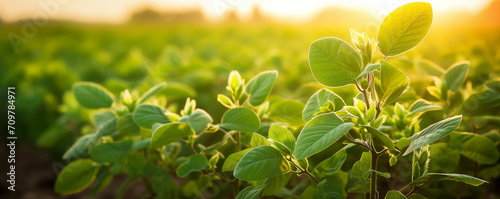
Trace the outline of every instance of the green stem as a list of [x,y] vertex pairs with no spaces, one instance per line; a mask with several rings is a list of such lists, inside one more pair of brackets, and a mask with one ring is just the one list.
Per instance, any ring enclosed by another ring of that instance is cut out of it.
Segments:
[[370,199],[375,199],[376,197],[377,175],[375,171],[377,170],[377,166],[378,158],[379,156],[375,150],[374,148],[372,151],[371,149],[372,161],[371,167],[372,171],[371,175],[370,192]]
[[311,178],[318,183],[321,182],[313,176],[310,172],[305,169],[304,169],[297,164],[292,160],[290,158],[290,161],[294,166],[300,170],[302,171],[299,173],[304,173],[310,177]]
[[237,151],[241,151],[241,142],[240,140],[241,134],[238,130],[236,133],[236,140],[235,138],[236,142],[236,147]]

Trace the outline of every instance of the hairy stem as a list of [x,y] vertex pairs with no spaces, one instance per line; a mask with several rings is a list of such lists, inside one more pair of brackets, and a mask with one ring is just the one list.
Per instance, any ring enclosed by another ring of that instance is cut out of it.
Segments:
[[379,154],[378,155],[374,148],[372,151],[371,149],[372,160],[371,167],[372,171],[371,175],[370,192],[370,199],[376,199],[376,193],[377,179],[377,175],[375,171],[377,170],[377,165]]
[[318,183],[321,182],[313,176],[310,172],[305,169],[304,169],[297,164],[292,160],[289,161],[294,165],[294,166],[300,170],[302,171],[299,173],[304,173],[310,177],[311,178]]

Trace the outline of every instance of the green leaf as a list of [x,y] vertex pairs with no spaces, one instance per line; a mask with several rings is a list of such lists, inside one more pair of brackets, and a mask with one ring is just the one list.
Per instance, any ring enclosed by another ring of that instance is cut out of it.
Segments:
[[270,107],[269,116],[269,118],[275,122],[282,122],[288,124],[292,126],[300,126],[304,124],[305,123],[303,119],[302,120],[302,115],[301,113],[304,108],[304,104],[300,102],[292,100],[283,100],[274,104]]
[[171,181],[172,181],[171,176],[168,172],[168,170],[164,168],[156,168],[152,176],[151,177],[151,187],[156,194],[160,194],[167,190],[168,190],[169,186],[168,186]]
[[433,142],[442,138],[453,132],[459,125],[461,121],[462,117],[460,114],[459,116],[451,117],[433,124],[424,129],[418,133],[410,137],[411,143],[407,149],[403,156],[405,156],[410,153],[417,149],[419,149],[424,146],[433,143]]
[[269,139],[272,139],[281,143],[286,147],[288,148],[290,152],[293,152],[295,149],[295,139],[293,135],[287,128],[277,125],[274,124],[270,127],[268,135]]
[[111,175],[109,168],[105,166],[103,166],[99,168],[99,169],[93,184],[92,185],[90,191],[91,189],[92,196],[94,196],[94,197],[108,186],[111,182],[113,178],[113,175]]
[[380,97],[380,101],[384,102],[384,104],[389,104],[396,101],[409,87],[409,83],[410,81],[408,77],[402,72],[388,62],[382,60],[381,62],[380,83],[377,84],[376,89],[378,96]]
[[363,152],[360,160],[355,163],[352,168],[349,179],[348,186],[349,187],[348,192],[351,193],[361,193],[365,194],[365,193],[369,192],[370,186],[370,180],[369,176],[371,172],[367,172],[371,170],[371,162],[372,158],[370,152]]
[[447,180],[461,182],[471,185],[476,186],[480,185],[487,182],[481,179],[471,176],[463,174],[445,173],[428,173],[423,176],[415,180],[406,186],[414,186],[423,184],[428,183],[430,183],[438,181]]
[[380,131],[377,129],[370,126],[367,126],[363,125],[362,127],[366,128],[370,134],[374,135],[379,140],[380,140],[385,147],[387,147],[392,154],[398,154],[399,152],[395,149],[393,141],[385,134]]
[[262,192],[262,196],[267,196],[276,194],[284,188],[290,179],[292,175],[290,173],[286,173],[288,174],[285,174],[277,176],[270,178]]
[[124,115],[123,115],[118,118],[116,130],[117,132],[120,136],[135,135],[139,135],[140,127],[134,122],[133,118],[133,114],[128,113]]
[[499,158],[500,154],[494,142],[484,136],[475,134],[465,133],[454,133],[450,135],[451,142],[455,142],[459,146],[458,149],[462,155],[477,162],[481,164],[492,164],[496,163]]
[[352,145],[348,145],[343,148],[335,153],[334,155],[318,164],[315,168],[313,173],[322,174],[331,174],[334,172],[338,171],[342,166],[347,158],[347,154],[346,150],[351,147],[352,147]]
[[406,199],[405,194],[404,196],[401,192],[393,190],[389,190],[391,191],[388,191],[385,197],[385,199]]
[[90,186],[95,179],[98,172],[98,164],[93,161],[89,159],[81,159],[70,163],[64,168],[58,176],[55,185],[54,192],[64,195],[70,194],[77,193],[85,189]]
[[296,148],[294,152],[297,159],[303,159],[313,155],[325,149],[336,141],[352,128],[355,124],[348,122],[346,123],[341,119],[334,113],[330,113],[328,114],[323,114],[315,117],[305,125],[300,134],[297,140]]
[[204,155],[198,154],[190,157],[189,157],[188,161],[180,165],[176,170],[176,172],[177,176],[181,177],[185,177],[186,176],[190,173],[196,171],[200,171],[200,170],[209,168],[209,164],[207,159]]
[[467,75],[469,64],[469,62],[458,62],[451,66],[450,67],[444,76],[443,81],[443,82],[446,86],[447,89],[451,91],[457,91],[463,83]]
[[336,94],[331,91],[324,88],[323,88],[317,92],[311,96],[311,97],[307,102],[304,108],[302,113],[302,117],[304,121],[308,121],[312,119],[316,114],[321,112],[321,108],[329,104],[327,103],[333,102],[334,107],[332,111],[338,111],[342,109],[345,104],[342,98],[340,97]]
[[223,128],[224,128],[237,131],[246,132],[255,132],[259,129],[260,125],[260,120],[256,113],[250,109],[245,107],[240,107],[236,108],[230,109],[229,110],[225,112],[222,118],[222,123],[219,125]]
[[228,108],[233,108],[234,105],[230,98],[227,97],[227,96],[220,94],[218,94],[217,101],[221,103],[224,106]]
[[269,95],[271,91],[273,85],[277,77],[278,73],[278,71],[274,70],[270,71],[267,71],[259,73],[258,75],[253,78],[246,84],[245,91],[250,95],[249,99],[249,103],[253,106],[257,106],[263,103]]
[[386,172],[383,172],[375,170],[370,169],[370,170],[367,171],[368,173],[373,172],[375,172],[376,175],[386,178],[390,178],[391,176],[391,174]]
[[256,186],[251,186],[247,187],[238,193],[238,194],[235,199],[258,199],[264,188],[265,188],[266,184],[262,184],[264,185]]
[[182,117],[178,120],[178,122],[182,122],[189,123],[196,133],[197,134],[208,128],[208,125],[212,123],[214,121],[213,120],[209,114],[203,110],[199,109],[194,110],[190,115],[186,115]]
[[146,101],[146,100],[160,92],[166,85],[165,81],[156,85],[150,89],[139,98],[138,103],[140,104]]
[[111,107],[113,100],[112,94],[103,87],[97,84],[88,82],[82,82],[76,83],[73,87],[73,92],[78,103],[86,108],[92,109],[107,108]]
[[134,120],[139,126],[150,129],[152,128],[153,124],[158,123],[164,124],[170,122],[166,116],[166,112],[168,112],[161,107],[156,105],[146,104],[141,104],[135,109],[133,117]]
[[151,144],[151,138],[145,138],[147,139],[142,139],[134,142],[131,149],[136,150],[149,147]]
[[252,148],[256,148],[254,147],[266,145],[267,146],[271,146],[271,145],[265,137],[257,133],[253,133],[251,139],[250,143],[251,147]]
[[73,159],[77,159],[85,157],[87,157],[89,150],[97,141],[95,134],[88,134],[81,137],[67,150],[63,156],[63,159],[68,160]]
[[432,103],[422,99],[420,99],[416,101],[411,105],[409,110],[411,115],[420,114],[424,113],[428,111],[439,110],[443,108],[441,106],[432,104]]
[[257,181],[280,175],[289,172],[290,167],[287,161],[286,161],[278,150],[270,146],[259,146],[252,149],[245,154],[239,162],[236,167],[234,171],[234,176],[240,180],[251,181]]
[[184,137],[190,136],[191,135],[195,135],[195,133],[188,123],[170,123],[168,124],[164,124],[159,127],[154,131],[152,136],[151,147],[156,148],[164,146],[176,141]]
[[337,38],[329,37],[317,40],[312,43],[311,44],[309,52],[309,63],[312,72],[317,81],[324,85],[332,87],[337,87],[355,83],[356,77],[361,73],[362,67],[362,61],[361,57],[355,49],[346,42]]
[[247,148],[247,149],[234,153],[228,156],[224,162],[222,169],[223,172],[229,171],[233,171],[236,167],[236,166],[241,159],[251,148]]
[[467,98],[464,102],[462,106],[462,112],[466,116],[473,116],[494,115],[498,115],[498,108],[500,108],[500,81],[493,81],[485,84],[486,89],[480,92],[473,94]]
[[369,64],[360,75],[357,76],[356,79],[359,79],[371,72],[372,72],[380,67],[381,65],[380,63],[376,63],[374,64]]
[[128,152],[132,147],[133,141],[131,140],[125,140],[120,142],[116,142],[106,143],[94,146],[90,151],[90,157],[95,160],[99,162],[108,163],[118,162],[120,160],[126,157]]
[[394,56],[410,50],[419,44],[425,37],[429,31],[433,20],[433,13],[431,3],[415,2],[413,3],[409,3],[402,6],[393,11],[385,18],[380,26],[377,37],[378,45],[381,53],[386,56]]
[[313,199],[328,199],[333,198],[338,199],[347,197],[347,193],[346,193],[344,188],[347,182],[347,177],[348,177],[347,173],[346,173],[342,171],[338,171],[326,176],[326,179],[320,182],[317,186],[317,191],[314,195]]
[[420,73],[425,75],[437,77],[441,77],[445,72],[440,66],[433,62],[429,60],[425,59],[418,59],[415,64],[417,69]]
[[115,132],[117,125],[117,120],[118,120],[116,115],[110,111],[106,111],[106,112],[101,113],[94,116],[94,122],[96,123],[97,129],[95,135],[99,138],[103,136],[111,135]]
[[429,157],[432,161],[429,162],[429,171],[436,172],[434,171],[449,172],[454,172],[457,167],[458,167],[460,159],[460,152],[457,151],[447,146],[447,143],[437,143],[430,145],[429,149],[430,151],[430,157]]

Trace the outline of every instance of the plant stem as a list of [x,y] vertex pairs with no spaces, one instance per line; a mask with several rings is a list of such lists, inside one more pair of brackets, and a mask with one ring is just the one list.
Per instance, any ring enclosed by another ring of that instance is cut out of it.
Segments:
[[370,199],[376,199],[376,191],[377,175],[375,171],[377,170],[377,165],[379,154],[378,155],[374,148],[371,151],[372,158],[371,169],[373,170],[371,174],[370,192]]
[[321,182],[313,176],[310,172],[305,169],[304,169],[297,164],[292,160],[290,158],[290,161],[294,166],[300,170],[302,171],[299,173],[304,173],[314,180],[318,183]]
[[241,151],[241,142],[240,140],[241,134],[238,130],[236,133],[236,147],[237,151]]

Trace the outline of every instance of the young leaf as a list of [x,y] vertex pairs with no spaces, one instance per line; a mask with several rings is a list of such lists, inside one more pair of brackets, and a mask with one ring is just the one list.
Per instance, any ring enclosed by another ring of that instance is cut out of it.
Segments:
[[186,176],[190,173],[196,171],[200,171],[200,170],[209,168],[209,164],[207,159],[204,155],[198,154],[190,157],[189,157],[188,161],[180,165],[176,170],[176,172],[177,176],[181,177],[185,177]]
[[278,73],[278,71],[274,70],[272,71],[266,71],[259,74],[250,80],[246,85],[245,89],[246,93],[250,94],[249,101],[249,103],[253,106],[257,106],[263,103],[264,102],[271,91],[271,89],[277,77]]
[[297,159],[303,159],[313,155],[323,150],[332,144],[336,141],[352,128],[355,124],[348,122],[346,123],[341,119],[334,113],[327,114],[323,114],[315,117],[305,125],[300,134],[297,140],[296,147],[294,154]]
[[82,83],[77,83],[73,86],[73,90],[75,97],[79,104],[87,108],[93,109],[106,108],[110,108],[113,102],[113,95],[103,87],[97,84],[88,82],[80,82]]
[[256,113],[250,109],[245,107],[240,107],[236,108],[230,109],[229,110],[225,112],[222,118],[222,123],[219,125],[223,128],[224,128],[237,131],[246,132],[255,132],[259,129],[260,125],[260,120]]
[[389,63],[385,61],[381,61],[382,66],[381,64],[380,82],[379,86],[376,87],[378,96],[380,96],[380,101],[384,101],[384,104],[389,104],[396,101],[409,87],[409,78],[405,74]]
[[451,117],[433,124],[416,134],[410,137],[411,143],[407,149],[403,156],[405,156],[413,151],[431,143],[441,138],[442,138],[451,133],[458,127],[461,121],[462,117],[460,114],[459,116]]
[[377,38],[380,51],[384,56],[394,56],[410,50],[420,43],[425,37],[429,31],[433,20],[433,13],[431,3],[415,2],[413,3],[409,3],[398,8],[390,13],[383,21],[379,29]]
[[302,113],[302,117],[304,121],[308,121],[312,119],[315,115],[321,111],[321,107],[323,107],[332,101],[334,106],[332,111],[338,111],[342,109],[345,104],[342,98],[340,97],[336,94],[331,91],[324,88],[323,88],[317,92],[310,97],[305,106]]
[[188,123],[168,123],[170,124],[166,124],[162,125],[156,129],[153,133],[151,140],[151,147],[156,148],[167,145],[180,139],[191,135],[195,135],[195,133]]
[[258,199],[262,192],[266,184],[262,184],[264,185],[256,186],[250,186],[245,188],[241,191],[238,194],[235,199]]
[[140,104],[144,102],[151,97],[155,95],[163,89],[166,85],[165,81],[156,85],[150,89],[139,98],[138,103]]
[[451,66],[444,76],[443,81],[443,82],[446,86],[448,90],[453,91],[457,91],[460,87],[464,81],[467,75],[469,64],[469,62],[458,62]]
[[289,172],[290,167],[287,161],[286,161],[278,150],[270,146],[259,146],[252,149],[245,154],[239,162],[236,167],[234,171],[234,176],[240,180],[251,181],[257,181],[276,176]]
[[90,186],[95,179],[98,171],[98,164],[93,161],[89,159],[80,159],[72,162],[64,168],[58,176],[55,185],[54,192],[65,195],[79,192]]
[[277,125],[274,124],[270,127],[268,135],[269,139],[272,139],[281,143],[285,146],[292,152],[295,150],[295,139],[293,135],[287,128]]
[[139,126],[150,129],[152,128],[153,124],[158,123],[164,124],[170,122],[166,116],[166,112],[168,112],[161,107],[156,105],[146,104],[141,104],[135,109],[133,117],[134,120]]
[[218,94],[217,101],[221,103],[224,106],[228,108],[233,108],[234,105],[230,98],[227,97],[227,96],[220,94]]
[[453,181],[462,182],[470,185],[477,186],[487,182],[481,179],[471,176],[463,174],[445,173],[428,173],[423,176],[415,180],[406,186],[413,186],[428,183],[437,182],[435,181],[449,180]]
[[369,192],[370,180],[369,176],[371,172],[367,172],[371,169],[371,162],[372,158],[370,152],[363,152],[360,160],[358,161],[353,165],[349,179],[349,184],[348,182],[349,187],[348,192],[351,193],[365,193]]
[[90,157],[95,160],[99,162],[108,163],[117,162],[122,159],[126,157],[129,150],[131,149],[133,142],[132,140],[123,140],[125,141],[118,142],[114,142],[106,143],[94,146],[90,151]]
[[360,75],[357,76],[356,79],[359,79],[371,72],[372,72],[380,67],[381,65],[380,63],[376,63],[374,64],[369,64]]
[[387,193],[385,197],[385,199],[406,199],[405,194],[404,196],[401,192],[393,190],[391,190],[388,192]]
[[190,125],[197,134],[208,128],[208,125],[212,123],[214,121],[213,120],[209,114],[203,110],[199,109],[195,109],[190,115],[186,115],[182,117],[177,121],[180,122],[185,122],[190,124]]
[[247,148],[247,149],[234,153],[228,156],[224,162],[222,169],[223,172],[229,171],[233,171],[238,163],[241,159],[251,148]]
[[309,52],[309,63],[312,72],[317,81],[324,85],[332,87],[337,87],[355,83],[356,77],[361,73],[362,67],[362,61],[361,57],[355,49],[346,42],[337,38],[330,37],[328,38],[323,38],[315,41],[311,44]]
[[105,112],[94,116],[94,119],[97,126],[96,133],[95,133],[97,138],[113,134],[115,132],[117,125],[117,116],[113,113],[109,111]]
[[250,141],[251,148],[256,148],[254,147],[266,145],[267,146],[271,146],[271,145],[265,137],[257,133],[253,133],[251,139],[251,143]]

